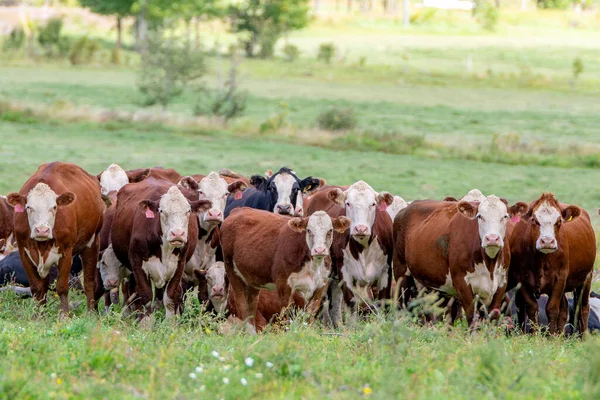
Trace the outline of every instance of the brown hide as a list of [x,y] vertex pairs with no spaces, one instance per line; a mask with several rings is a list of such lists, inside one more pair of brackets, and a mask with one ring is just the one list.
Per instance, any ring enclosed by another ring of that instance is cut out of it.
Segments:
[[13,243],[14,238],[13,234],[14,230],[14,225],[13,221],[14,215],[14,210],[12,206],[8,203],[5,197],[1,196],[0,199],[0,254],[7,255],[11,251]]

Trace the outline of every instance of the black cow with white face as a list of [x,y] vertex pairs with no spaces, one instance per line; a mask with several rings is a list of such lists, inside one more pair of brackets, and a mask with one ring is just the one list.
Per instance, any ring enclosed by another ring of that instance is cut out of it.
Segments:
[[227,201],[225,212],[225,218],[229,215],[233,209],[240,207],[249,207],[268,211],[283,215],[294,215],[294,210],[297,203],[298,196],[317,189],[324,182],[318,178],[314,178],[310,176],[302,180],[289,168],[283,167],[276,173],[269,177],[259,175],[255,175],[250,178],[250,182],[254,187],[249,188],[244,191],[240,199],[230,196]]

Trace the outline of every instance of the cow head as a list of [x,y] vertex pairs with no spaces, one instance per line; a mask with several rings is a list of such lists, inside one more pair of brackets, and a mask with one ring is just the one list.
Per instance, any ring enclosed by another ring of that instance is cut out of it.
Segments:
[[211,172],[197,183],[196,183],[192,177],[185,177],[181,179],[180,184],[188,189],[197,191],[200,200],[208,200],[212,203],[212,207],[205,212],[197,214],[201,228],[207,231],[222,222],[227,199],[229,195],[243,192],[247,186],[243,181],[239,180],[229,184],[215,172]]
[[142,200],[139,204],[141,211],[145,213],[146,218],[154,219],[157,212],[160,216],[160,224],[164,242],[168,243],[171,247],[178,248],[182,247],[187,243],[189,218],[192,212],[202,212],[208,210],[211,206],[211,202],[207,200],[189,201],[181,192],[177,186],[172,186],[165,194],[161,196],[160,201],[148,200]]
[[101,277],[105,290],[109,290],[113,289],[117,287],[119,282],[119,276],[120,268],[122,268],[122,264],[118,260],[112,248],[112,244],[108,248],[103,251],[98,262],[97,266],[100,271]]
[[283,167],[276,173],[268,177],[257,175],[251,176],[250,183],[259,190],[265,192],[269,198],[270,210],[277,214],[286,215],[293,215],[295,207],[298,205],[297,201],[297,197],[302,195],[305,188],[312,187],[318,187],[320,180],[316,178],[308,177],[301,181],[294,172],[290,168]]
[[393,200],[392,204],[388,206],[386,210],[390,216],[392,220],[392,222],[395,218],[395,217],[400,211],[408,206],[408,204],[402,197],[398,196],[393,196]]
[[350,226],[350,220],[342,216],[332,219],[325,211],[317,211],[309,217],[301,218],[293,218],[288,221],[288,226],[294,231],[299,233],[306,232],[306,241],[312,258],[318,260],[330,255],[330,250],[333,240],[333,234],[334,230],[340,233],[345,232]]
[[461,198],[461,201],[474,202],[482,202],[486,197],[480,190],[476,189],[471,189],[466,195]]
[[228,287],[228,283],[225,268],[223,262],[215,262],[209,266],[207,270],[204,271],[196,270],[194,272],[201,283],[205,278],[207,287],[209,299],[213,305],[217,313],[224,313],[227,305]]
[[97,176],[100,183],[101,189],[101,194],[106,195],[112,191],[117,191],[130,182],[127,174],[125,170],[116,164],[111,164],[107,169]]
[[558,202],[552,193],[543,193],[540,198],[533,202],[528,211],[527,217],[531,225],[532,233],[536,241],[536,249],[541,252],[546,254],[551,253],[557,250],[559,246],[558,239],[559,233],[562,223],[568,222],[577,217],[581,214],[581,209],[574,205],[570,205],[562,210]]
[[302,193],[297,196],[296,204],[294,208],[294,217],[304,217],[304,199],[312,194],[324,186],[326,183],[325,179],[308,177],[303,180],[300,185],[302,189]]
[[66,192],[58,196],[47,184],[40,182],[25,196],[18,193],[12,193],[8,195],[7,200],[14,208],[15,213],[26,211],[30,228],[30,238],[39,241],[45,241],[53,239],[53,231],[58,207],[62,207],[67,206],[75,200],[75,195],[71,192]]
[[477,218],[479,234],[481,241],[481,246],[490,258],[495,258],[499,251],[504,245],[507,224],[510,218],[517,215],[521,216],[526,214],[528,207],[526,203],[518,202],[509,208],[506,200],[491,195],[491,196],[483,196],[481,202],[471,202],[462,200],[457,205],[458,212],[471,219]]
[[387,192],[376,192],[373,188],[363,181],[359,181],[351,185],[345,192],[338,188],[332,190],[328,192],[328,197],[346,210],[346,215],[351,219],[350,233],[355,240],[362,244],[366,244],[371,236],[373,224],[374,225],[377,208],[386,209],[393,201],[393,196]]

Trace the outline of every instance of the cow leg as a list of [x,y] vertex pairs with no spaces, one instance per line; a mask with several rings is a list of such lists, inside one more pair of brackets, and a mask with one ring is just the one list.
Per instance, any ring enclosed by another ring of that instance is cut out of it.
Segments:
[[107,300],[107,292],[104,287],[104,284],[101,277],[100,270],[96,265],[95,281],[94,300],[95,300],[96,310],[98,307],[100,298],[104,298],[104,307],[107,308],[111,304]]
[[306,310],[310,315],[309,323],[313,323],[318,311],[323,303],[323,300],[328,289],[330,281],[328,281],[323,287],[316,290],[306,306]]
[[458,274],[452,273],[453,269],[450,269],[451,274],[451,278],[457,292],[457,296],[460,303],[464,309],[468,325],[471,330],[474,318],[475,307],[474,306],[474,298],[472,290],[470,286],[466,282],[464,278],[464,274]]
[[249,286],[248,286],[246,291],[247,307],[248,316],[247,325],[248,333],[256,334],[256,322],[255,317],[257,309],[258,297],[259,293],[259,289]]
[[591,290],[592,276],[592,271],[587,276],[584,285],[574,291],[574,303],[575,311],[574,318],[578,319],[574,322],[574,326],[577,322],[577,328],[579,335],[583,335],[587,331],[588,327],[588,322],[590,310],[589,299]]
[[333,327],[337,329],[340,325],[342,321],[342,313],[343,293],[342,282],[333,278],[331,286],[330,284],[331,290],[330,309],[330,313],[329,313]]
[[82,263],[84,282],[84,290],[87,300],[87,307],[89,312],[96,309],[96,302],[95,293],[96,289],[95,285],[96,279],[96,274],[100,275],[97,266],[98,259],[99,237],[97,234],[90,247],[85,247],[80,255]]
[[[245,283],[240,278],[237,274],[232,268],[228,268],[228,264],[225,264],[226,268],[226,272],[229,279],[230,289],[234,297],[235,301],[236,308],[238,313],[237,317],[244,321],[248,322],[247,320],[249,317],[248,304],[247,297],[246,293],[249,289]],[[250,327],[248,323],[247,325],[249,332],[254,326]]]
[[[69,287],[70,272],[72,264],[72,249],[65,249],[58,263],[58,277],[56,281],[56,291],[59,297],[61,305],[61,316],[65,316],[68,315],[69,311],[68,295]],[[86,295],[89,285],[86,278],[84,278],[85,281]],[[93,285],[92,287],[92,301],[93,299]]]
[[142,259],[134,256],[130,253],[130,260],[132,266],[135,289],[135,297],[131,303],[133,310],[134,310],[143,314],[139,316],[140,319],[150,314],[151,310],[152,292],[152,287],[148,277],[142,267]]
[[[549,328],[549,333],[552,335],[556,335],[562,333],[564,329],[564,327],[559,326],[559,317],[562,298],[564,297],[564,292],[566,284],[566,273],[561,275],[555,283],[549,296],[548,302],[546,305],[546,313],[548,318]],[[568,271],[567,267],[566,271]]]
[[30,261],[29,256],[26,255],[23,248],[19,248],[19,252],[21,261],[24,269],[28,278],[31,291],[32,295],[40,307],[45,306],[47,301],[47,294],[49,287],[49,275],[44,279],[40,277],[37,269],[35,265]]
[[183,291],[182,282],[183,273],[185,268],[185,256],[180,256],[177,269],[174,275],[167,284],[163,296],[163,300],[166,314],[166,318],[171,318],[177,313],[181,314],[182,310]]

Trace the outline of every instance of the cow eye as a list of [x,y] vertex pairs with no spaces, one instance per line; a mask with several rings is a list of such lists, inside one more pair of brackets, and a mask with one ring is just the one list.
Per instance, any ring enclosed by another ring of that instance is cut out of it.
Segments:
[[510,218],[509,214],[506,214],[504,217],[504,219],[509,219]]
[[375,207],[376,205],[376,203],[372,203],[371,206],[371,207]]
[[312,234],[312,231],[309,229],[307,229],[307,233],[310,234]]
[[478,213],[477,217],[478,219],[483,221],[484,218],[480,215]]
[[346,207],[350,207],[352,205],[348,202],[345,203]]

